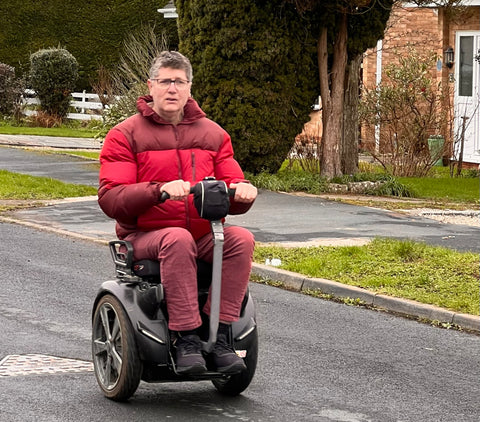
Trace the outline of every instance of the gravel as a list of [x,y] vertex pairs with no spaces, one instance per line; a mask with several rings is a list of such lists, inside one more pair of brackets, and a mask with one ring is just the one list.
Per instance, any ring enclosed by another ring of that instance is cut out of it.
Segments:
[[453,210],[444,210],[424,208],[417,208],[419,209],[400,210],[403,212],[413,215],[420,216],[433,219],[444,223],[453,224],[466,225],[471,226],[480,227],[480,211],[472,210],[465,210],[461,211]]

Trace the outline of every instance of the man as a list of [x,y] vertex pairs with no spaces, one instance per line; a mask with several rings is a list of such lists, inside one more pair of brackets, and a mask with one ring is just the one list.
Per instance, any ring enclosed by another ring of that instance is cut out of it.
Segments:
[[[111,129],[107,135],[100,156],[100,175],[99,204],[105,213],[116,220],[117,237],[133,243],[135,259],[156,259],[160,261],[160,268],[169,317],[169,328],[175,335],[176,360],[177,372],[185,374],[198,374],[207,370],[197,330],[202,323],[199,309],[196,275],[196,258],[212,262],[213,252],[209,222],[199,217],[189,193],[190,186],[207,177],[213,176],[237,190],[230,206],[230,214],[244,213],[251,207],[257,195],[257,189],[246,180],[240,167],[234,159],[230,135],[218,125],[205,117],[204,113],[190,95],[192,80],[192,68],[189,60],[180,53],[164,51],[154,60],[147,82],[150,94],[137,100],[138,113]],[[228,343],[229,325],[238,318],[250,275],[254,244],[253,234],[241,227],[226,227],[222,271],[222,286],[219,329],[212,356],[217,371],[227,373],[244,369],[245,365]],[[167,192],[171,199],[161,204],[159,200],[162,192]],[[208,316],[210,309],[210,298],[203,310]]]

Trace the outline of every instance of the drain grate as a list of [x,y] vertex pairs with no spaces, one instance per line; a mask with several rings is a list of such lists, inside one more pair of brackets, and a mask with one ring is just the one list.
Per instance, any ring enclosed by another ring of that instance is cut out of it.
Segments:
[[37,354],[27,354],[25,355],[8,355],[0,361],[0,377],[6,377],[32,375],[42,375],[62,373],[66,373],[93,372],[93,363],[74,359],[62,358],[53,356]]

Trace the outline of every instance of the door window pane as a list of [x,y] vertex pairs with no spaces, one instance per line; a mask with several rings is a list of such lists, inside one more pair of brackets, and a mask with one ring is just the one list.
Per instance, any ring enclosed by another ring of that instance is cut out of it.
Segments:
[[459,66],[459,96],[472,96],[473,86],[473,44],[474,36],[461,36],[460,39]]

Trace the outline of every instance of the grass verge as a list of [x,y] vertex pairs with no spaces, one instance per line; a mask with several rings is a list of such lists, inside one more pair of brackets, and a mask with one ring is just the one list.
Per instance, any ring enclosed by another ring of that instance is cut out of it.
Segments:
[[266,259],[279,258],[282,263],[281,268],[313,277],[330,279],[345,284],[364,288],[374,292],[417,301],[422,303],[434,305],[458,312],[479,315],[479,275],[478,254],[465,252],[459,252],[440,247],[429,246],[418,242],[387,239],[376,239],[366,246],[332,247],[287,248],[272,246],[256,246],[254,258],[255,262],[264,263]]
[[53,150],[47,149],[49,150],[34,150],[37,152],[48,154],[69,155],[77,157],[86,158],[90,160],[98,160],[99,158],[100,152],[98,151],[73,150]]
[[15,126],[3,124],[0,124],[0,134],[15,135],[49,136],[60,137],[92,138],[99,132],[95,129],[77,128],[64,126],[58,127],[47,128],[23,126]]
[[37,200],[60,199],[70,197],[88,196],[97,194],[97,189],[91,186],[79,185],[66,183],[47,177],[37,177],[11,172],[4,170],[0,170],[0,199],[7,200]]

